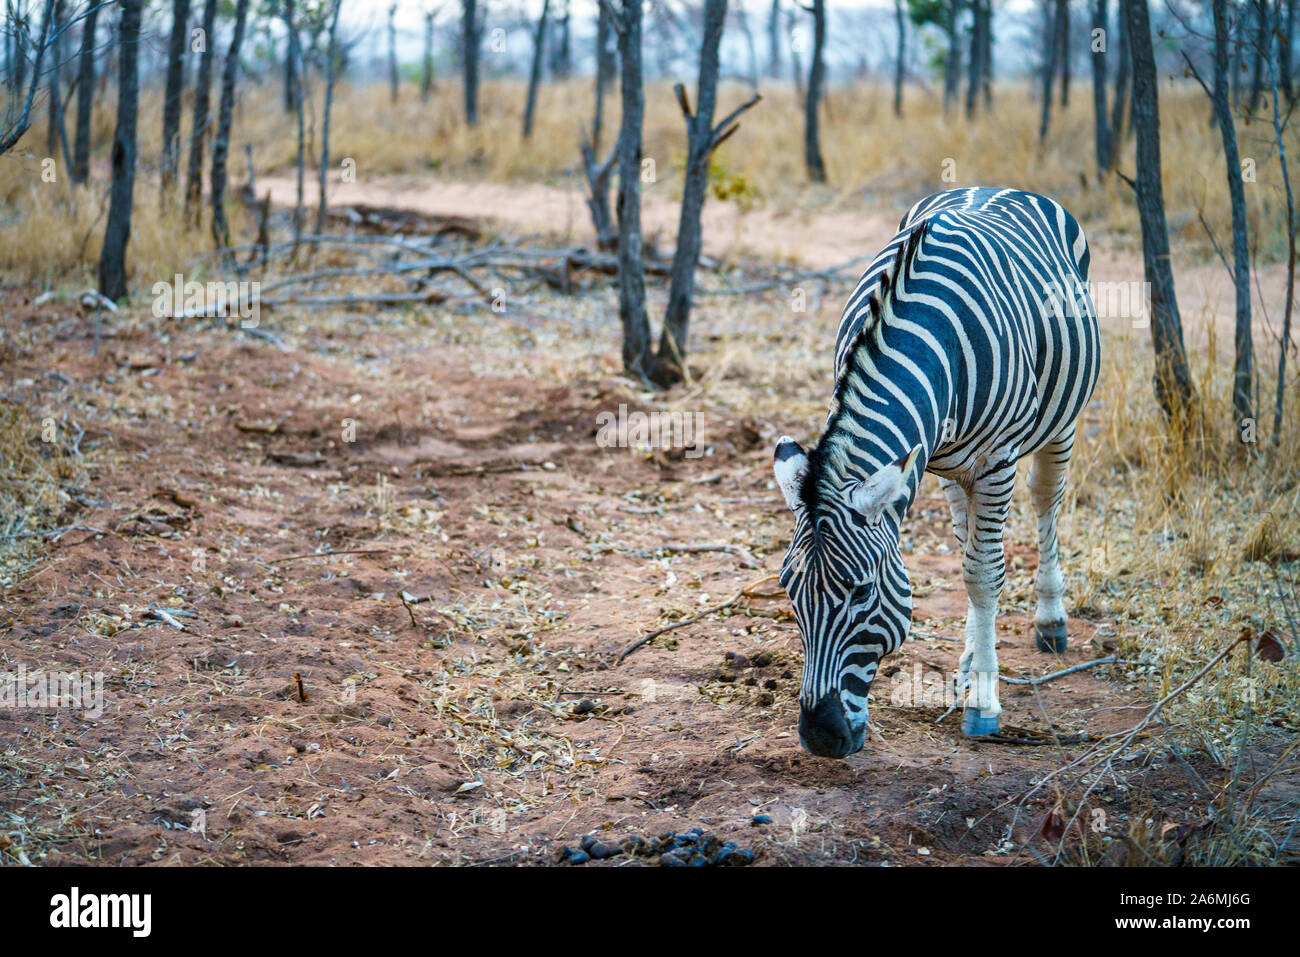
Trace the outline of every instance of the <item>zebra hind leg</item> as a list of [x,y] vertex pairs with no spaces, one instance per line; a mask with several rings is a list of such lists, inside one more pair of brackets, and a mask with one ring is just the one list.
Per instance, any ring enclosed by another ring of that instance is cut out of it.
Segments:
[[1039,651],[1062,654],[1067,648],[1067,616],[1064,604],[1064,582],[1060,567],[1057,534],[1057,518],[1065,487],[1066,471],[1073,445],[1074,432],[1073,428],[1047,444],[1035,453],[1029,480],[1030,492],[1038,523],[1039,564],[1036,577],[1037,609],[1035,619],[1036,645]]

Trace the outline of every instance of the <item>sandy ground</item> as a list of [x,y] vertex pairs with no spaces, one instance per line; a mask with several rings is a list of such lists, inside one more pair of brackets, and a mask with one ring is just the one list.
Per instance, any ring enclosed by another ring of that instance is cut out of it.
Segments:
[[[498,372],[473,326],[458,336],[400,324],[305,322],[286,334],[287,353],[210,328],[110,328],[96,357],[87,319],[71,306],[24,307],[15,293],[4,312],[13,328],[51,330],[43,345],[12,357],[13,384],[35,403],[75,403],[87,431],[82,444],[113,450],[61,521],[98,530],[67,532],[0,606],[0,667],[103,672],[105,712],[96,718],[0,711],[0,802],[9,814],[7,851],[41,864],[547,862],[592,831],[611,838],[699,828],[753,852],[758,863],[1034,863],[1037,830],[1055,798],[1040,794],[1017,809],[1018,795],[1081,745],[1016,746],[965,739],[934,690],[956,666],[965,601],[942,500],[917,501],[905,543],[917,598],[915,635],[878,681],[869,746],[844,762],[811,758],[796,742],[799,639],[784,598],[772,590],[789,518],[770,482],[767,428],[743,418],[714,424],[705,459],[594,447],[596,412],[638,399],[612,374],[555,384]],[[1095,668],[1038,688],[1004,688],[1004,727],[1065,736],[1124,728],[1142,699],[1135,686]],[[1030,540],[1015,540],[998,652],[1006,674],[1038,674],[1096,657],[1109,647],[1107,622],[1075,618],[1063,660],[1036,653],[1027,629],[1034,553]],[[1132,799],[1156,794],[1178,821],[1195,813],[1180,772],[1157,754],[1124,769],[1142,783],[1098,792],[1119,834]],[[726,600],[754,582],[763,596],[664,636],[617,664],[617,652],[639,636]],[[657,549],[677,542],[739,544],[744,552],[679,553]],[[183,631],[149,613],[167,609]]]

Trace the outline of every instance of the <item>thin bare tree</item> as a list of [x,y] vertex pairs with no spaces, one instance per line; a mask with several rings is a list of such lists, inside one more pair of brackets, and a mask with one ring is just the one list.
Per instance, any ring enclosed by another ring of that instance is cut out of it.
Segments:
[[525,140],[530,138],[533,130],[534,116],[541,77],[545,47],[545,40],[550,4],[550,0],[544,0],[534,32],[534,47],[525,105],[522,135]]
[[[21,97],[22,107],[20,112],[14,112],[18,97],[11,97],[6,106],[5,115],[0,120],[0,154],[6,153],[18,142],[31,126],[31,116],[37,87],[40,81],[41,69],[53,31],[54,10],[55,0],[46,0],[41,23],[41,32],[36,42],[30,81],[26,79],[25,68],[20,67],[15,74],[15,89]],[[25,40],[27,32],[26,24],[15,23],[13,27],[16,36],[17,58],[25,65]],[[27,86],[26,96],[20,94],[25,82]]]
[[173,0],[171,32],[167,52],[167,63],[162,121],[162,153],[160,167],[161,188],[164,194],[169,194],[174,185],[180,156],[180,126],[184,77],[186,42],[188,38],[188,23],[190,0]]
[[819,120],[820,105],[824,94],[825,73],[824,52],[826,34],[826,13],[825,0],[813,0],[811,8],[814,25],[811,64],[805,100],[805,122],[804,137],[805,163],[810,181],[823,184],[826,180],[825,164],[821,150]]
[[424,10],[424,42],[422,62],[420,93],[422,103],[427,104],[435,83],[434,68],[434,48],[435,24],[438,10],[436,8]]
[[1141,226],[1145,275],[1151,294],[1151,330],[1155,363],[1154,387],[1157,400],[1167,417],[1175,418],[1191,408],[1195,397],[1186,354],[1172,271],[1160,163],[1160,126],[1156,74],[1147,0],[1122,0],[1130,44],[1133,78],[1132,120],[1137,142],[1137,176],[1134,184]]
[[1108,51],[1109,32],[1108,27],[1108,0],[1093,0],[1092,35],[1090,39],[1090,46],[1093,77],[1093,93],[1095,144],[1095,155],[1099,181],[1111,168],[1111,134],[1108,108],[1106,59]]
[[893,98],[893,108],[895,116],[901,118],[903,114],[903,91],[905,76],[905,57],[906,17],[904,6],[905,0],[895,0],[896,51],[895,60]]
[[143,0],[120,0],[122,12],[118,34],[119,52],[119,70],[117,119],[112,150],[112,178],[110,190],[110,204],[98,269],[99,293],[111,300],[118,300],[126,297],[128,290],[125,263],[127,245],[130,237],[136,160],[139,87],[138,62]]
[[1117,55],[1116,76],[1110,123],[1111,138],[1110,161],[1113,170],[1126,137],[1126,119],[1131,102],[1130,88],[1131,58],[1127,27],[1122,7],[1117,13],[1116,30],[1116,47]]
[[760,101],[757,93],[715,125],[713,119],[716,106],[719,69],[719,50],[727,13],[727,0],[705,0],[703,32],[697,90],[697,109],[693,114],[684,84],[676,84],[675,92],[684,117],[687,133],[687,155],[676,245],[672,264],[669,295],[660,344],[654,366],[653,379],[659,385],[668,386],[683,379],[686,373],[687,338],[697,265],[702,248],[702,210],[706,198],[711,158],[718,147],[737,131],[739,116]]
[[227,165],[239,60],[246,24],[249,0],[237,0],[234,29],[230,45],[223,68],[221,94],[218,111],[218,124],[214,140],[210,184],[210,201],[213,213],[212,232],[219,249],[230,246],[229,228],[225,208],[225,190],[228,172]]
[[397,9],[397,4],[391,4],[388,10],[387,32],[388,40],[388,59],[390,94],[390,100],[393,104],[397,103],[399,95],[399,68],[396,45],[396,31],[395,20]]
[[477,0],[462,0],[462,21],[461,52],[463,72],[463,90],[465,114],[467,124],[472,127],[478,124],[479,65],[480,45],[480,25]]
[[89,175],[89,166],[93,93],[95,82],[95,40],[97,20],[101,4],[93,2],[83,21],[77,87],[77,107],[71,180],[75,183],[86,183]]
[[209,123],[209,109],[212,69],[214,54],[214,34],[217,0],[205,0],[201,31],[192,44],[200,55],[195,85],[193,115],[185,194],[186,216],[196,223],[201,216],[201,202],[203,167],[207,130]]
[[1295,296],[1295,277],[1297,262],[1297,211],[1286,147],[1285,128],[1288,114],[1283,113],[1279,97],[1279,56],[1282,52],[1281,37],[1274,31],[1270,34],[1267,57],[1272,99],[1272,122],[1285,193],[1287,209],[1288,267],[1282,331],[1280,345],[1274,415],[1273,444],[1277,446],[1280,442],[1284,410],[1286,365],[1287,355],[1290,348],[1292,319]]
[[322,114],[321,153],[319,171],[319,194],[315,234],[323,234],[327,218],[327,184],[330,161],[330,141],[332,112],[339,54],[337,32],[342,0],[333,0],[327,28],[326,77],[324,100]]

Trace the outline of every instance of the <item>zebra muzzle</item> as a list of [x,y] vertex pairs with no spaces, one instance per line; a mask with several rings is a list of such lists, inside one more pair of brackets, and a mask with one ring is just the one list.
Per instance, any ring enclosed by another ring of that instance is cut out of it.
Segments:
[[817,756],[832,758],[842,758],[861,749],[865,736],[865,727],[856,731],[850,726],[843,705],[836,694],[827,694],[821,698],[813,708],[801,707],[799,726],[800,741],[805,750]]

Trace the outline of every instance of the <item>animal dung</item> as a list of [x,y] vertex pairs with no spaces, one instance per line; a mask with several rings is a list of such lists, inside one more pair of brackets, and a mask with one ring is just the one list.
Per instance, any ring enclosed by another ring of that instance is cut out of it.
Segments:
[[617,842],[604,841],[589,833],[580,840],[579,848],[563,847],[558,856],[558,863],[584,864],[592,860],[602,860],[623,856],[646,859],[650,863],[672,867],[746,866],[754,862],[754,855],[751,851],[696,828],[680,833],[667,832],[654,839],[631,835]]

